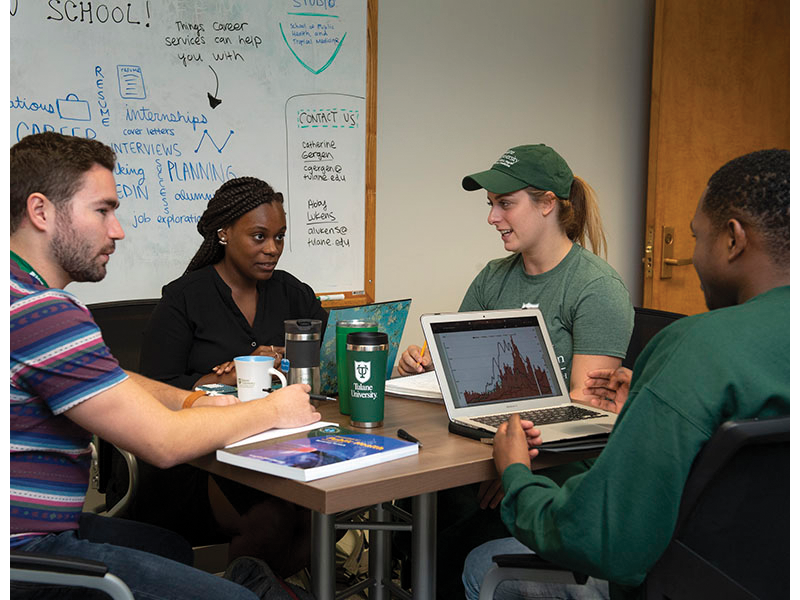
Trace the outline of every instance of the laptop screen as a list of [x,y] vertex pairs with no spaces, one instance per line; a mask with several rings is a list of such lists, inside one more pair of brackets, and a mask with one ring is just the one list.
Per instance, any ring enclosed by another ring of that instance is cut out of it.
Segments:
[[559,396],[561,392],[556,377],[560,377],[560,370],[552,365],[543,337],[538,318],[534,315],[511,318],[481,319],[445,322],[432,322],[430,325],[446,376],[446,380],[456,408],[474,407],[515,401]]

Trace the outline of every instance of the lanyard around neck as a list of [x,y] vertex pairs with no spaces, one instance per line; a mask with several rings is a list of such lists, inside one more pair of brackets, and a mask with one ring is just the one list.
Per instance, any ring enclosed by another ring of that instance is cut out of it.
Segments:
[[26,261],[18,255],[13,251],[11,251],[11,259],[15,261],[19,267],[33,278],[39,283],[45,287],[49,288],[50,287],[41,275],[37,273],[33,267]]

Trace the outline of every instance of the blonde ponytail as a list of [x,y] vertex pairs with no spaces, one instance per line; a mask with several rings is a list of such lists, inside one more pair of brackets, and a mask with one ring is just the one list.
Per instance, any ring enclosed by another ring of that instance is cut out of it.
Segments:
[[569,199],[559,198],[559,221],[569,239],[585,247],[587,236],[593,253],[606,259],[607,244],[599,212],[596,193],[592,187],[580,177],[574,176],[570,191]]

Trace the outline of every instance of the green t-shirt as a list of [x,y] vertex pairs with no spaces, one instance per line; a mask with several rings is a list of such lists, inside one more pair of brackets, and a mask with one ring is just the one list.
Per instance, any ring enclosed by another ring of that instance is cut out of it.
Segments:
[[645,348],[635,364],[631,391],[606,447],[588,472],[572,477],[559,487],[549,478],[534,474],[520,463],[508,466],[502,478],[506,494],[501,507],[502,519],[515,536],[542,556],[564,566],[611,582],[612,598],[638,597],[640,583],[667,547],[673,533],[684,485],[696,455],[724,421],[789,414],[789,286],[772,289],[740,305],[683,318],[661,331]]
[[538,304],[543,314],[565,381],[569,384],[573,354],[602,355],[624,358],[633,328],[634,313],[629,294],[624,282],[609,264],[578,244],[574,244],[567,256],[553,269],[539,275],[529,275],[525,272],[521,254],[516,254],[490,261],[473,281],[466,293],[459,310],[466,311],[522,308]]

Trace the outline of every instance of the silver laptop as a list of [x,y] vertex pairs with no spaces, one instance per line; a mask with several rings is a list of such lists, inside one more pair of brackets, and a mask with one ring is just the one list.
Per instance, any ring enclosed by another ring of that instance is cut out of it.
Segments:
[[507,420],[512,413],[521,413],[522,418],[532,420],[540,431],[545,442],[609,433],[616,419],[616,414],[572,401],[555,355],[541,311],[537,308],[511,310],[426,314],[420,319],[450,420],[460,424],[494,433],[499,424]]

